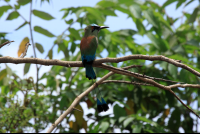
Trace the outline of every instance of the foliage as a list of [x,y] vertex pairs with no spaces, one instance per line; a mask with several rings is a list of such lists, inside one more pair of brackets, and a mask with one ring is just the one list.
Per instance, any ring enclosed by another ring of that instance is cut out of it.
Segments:
[[[152,1],[147,1],[143,2],[139,1],[121,0],[102,0],[97,3],[95,7],[77,7],[65,8],[60,10],[63,14],[62,21],[66,22],[67,29],[59,35],[54,34],[40,26],[32,26],[33,32],[37,32],[48,37],[56,37],[53,47],[49,50],[48,55],[49,60],[53,58],[52,50],[54,46],[58,45],[58,53],[61,52],[66,56],[59,60],[72,61],[80,60],[80,52],[75,51],[79,49],[79,44],[84,31],[83,29],[77,30],[71,27],[75,22],[80,24],[83,28],[87,25],[94,23],[103,25],[109,15],[117,17],[116,10],[128,15],[136,26],[137,30],[131,29],[123,29],[112,32],[108,30],[102,30],[99,34],[99,45],[96,54],[97,58],[102,58],[101,51],[108,51],[108,57],[113,57],[122,56],[129,52],[133,54],[154,55],[164,55],[170,58],[181,60],[185,64],[200,72],[200,53],[199,48],[200,34],[199,5],[193,9],[192,13],[183,12],[183,16],[187,19],[177,28],[173,27],[174,23],[181,18],[174,19],[166,14],[165,7],[170,5],[175,2],[178,9],[181,5],[188,6],[194,0],[168,0],[161,6]],[[144,86],[136,86],[124,84],[112,83],[108,83],[98,86],[103,95],[113,110],[113,114],[102,116],[96,112],[96,99],[93,94],[90,94],[81,101],[86,103],[88,108],[95,110],[95,112],[84,115],[77,111],[73,112],[70,116],[66,117],[58,127],[58,132],[79,132],[82,128],[87,132],[115,132],[115,129],[119,129],[123,132],[146,132],[150,133],[157,132],[180,132],[180,127],[186,132],[195,132],[194,128],[196,120],[191,117],[191,113],[182,105],[168,92],[154,87]],[[54,122],[60,115],[64,111],[70,106],[75,97],[87,89],[93,83],[85,78],[85,73],[83,68],[69,68],[58,66],[52,66],[51,70],[44,72],[41,78],[34,82],[33,78],[23,79],[16,75],[8,65],[7,67],[0,70],[0,128],[0,132],[39,132],[43,130],[50,124]],[[143,69],[133,69],[134,72],[144,73],[149,76],[190,83],[200,84],[199,79],[195,76],[187,71],[168,64],[166,62],[156,61],[148,65],[142,60],[131,60],[119,64],[113,63],[109,65],[121,67],[132,65],[143,65]],[[191,106],[195,101],[200,108],[199,90],[195,88],[189,88],[181,89],[177,88],[173,90],[186,104]],[[19,0],[14,8],[9,5],[9,0],[5,0],[8,4],[0,7],[0,16],[9,11],[13,11],[8,15],[7,20],[12,20],[14,24],[16,18],[23,17],[17,12],[20,8],[31,3],[31,0]],[[33,9],[31,14],[47,21],[56,18],[45,12]],[[108,78],[112,80],[140,81],[129,77],[116,74]],[[134,41],[136,36],[147,36],[151,41],[151,43],[143,44],[138,44]],[[96,68],[97,77],[101,77],[108,73],[107,70]],[[0,33],[0,44],[7,41],[7,33]],[[42,53],[46,50],[42,47],[45,44],[35,43],[35,47]],[[16,101],[18,91],[23,94],[24,102]],[[32,24],[25,19],[20,26],[15,30],[20,30],[23,26]],[[24,65],[24,75],[30,70],[30,64]],[[77,20],[70,19],[66,20],[67,16],[75,13]],[[170,85],[170,82],[159,82],[166,85]],[[75,121],[71,121],[71,116],[75,116]],[[76,107],[82,111],[81,104]],[[20,44],[18,54],[22,52]],[[46,79],[46,83],[40,82]],[[28,40],[25,34],[24,39]],[[41,4],[45,1],[41,0]],[[195,111],[200,114],[198,110]]]

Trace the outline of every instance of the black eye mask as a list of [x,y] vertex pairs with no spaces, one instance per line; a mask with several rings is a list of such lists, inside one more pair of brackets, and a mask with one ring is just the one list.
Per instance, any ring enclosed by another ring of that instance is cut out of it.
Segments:
[[99,32],[100,27],[96,26],[92,29],[92,33],[94,30],[98,30]]

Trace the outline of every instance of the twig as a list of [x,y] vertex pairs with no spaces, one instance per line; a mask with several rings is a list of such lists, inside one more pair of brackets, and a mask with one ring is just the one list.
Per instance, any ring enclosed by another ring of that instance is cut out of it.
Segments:
[[80,110],[74,107],[73,106],[73,110],[76,110],[83,113],[84,112]]
[[26,46],[25,50],[21,56],[20,57],[20,58],[24,58],[26,56],[29,45],[32,45],[28,42],[24,45]]
[[12,43],[10,42],[15,42],[13,41],[8,41],[4,42],[4,43],[0,45],[0,48],[6,45]]
[[104,81],[100,84],[109,83],[123,83],[128,84],[139,85],[152,86],[154,85],[143,83],[141,83],[133,81],[134,82],[130,81],[132,82],[127,81],[117,80],[106,80]]
[[[106,80],[104,81],[100,84],[107,83],[122,83],[129,84],[138,85],[151,86],[155,86],[153,85],[144,83],[134,82],[130,81],[132,82],[129,81],[117,80]],[[200,85],[196,84],[176,84],[174,85],[170,85],[166,87],[172,88],[183,87],[181,88],[189,87],[196,88],[200,88]]]
[[17,10],[17,9],[9,4],[9,2],[5,1],[8,5],[14,9],[19,15],[19,17],[20,15],[22,19],[26,22],[28,22]]
[[167,86],[171,88],[182,87],[182,88],[189,87],[196,88],[200,88],[200,85],[196,84],[177,84],[173,85]]
[[157,78],[148,76],[143,74],[135,73],[137,75],[141,77],[142,77],[154,80],[158,80],[167,82],[176,83],[184,83],[182,82],[175,81],[169,80],[168,80],[161,78]]
[[197,114],[190,108],[185,104],[184,104],[180,98],[170,89],[170,91],[169,89],[170,93],[172,93],[182,104],[183,105],[190,111],[194,114],[199,118],[200,118],[200,116]]

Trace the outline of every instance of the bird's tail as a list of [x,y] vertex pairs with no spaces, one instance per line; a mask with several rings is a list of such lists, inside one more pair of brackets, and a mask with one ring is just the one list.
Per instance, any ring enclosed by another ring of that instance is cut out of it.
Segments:
[[86,71],[86,76],[89,80],[92,79],[96,79],[96,75],[93,69],[92,65],[88,64],[85,65]]
[[105,112],[109,109],[108,105],[105,100],[101,97],[101,102],[97,97],[97,109],[99,113],[103,111]]

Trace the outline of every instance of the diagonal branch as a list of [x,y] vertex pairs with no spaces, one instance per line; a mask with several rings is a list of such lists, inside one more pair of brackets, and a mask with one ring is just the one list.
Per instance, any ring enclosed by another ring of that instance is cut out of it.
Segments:
[[10,42],[15,42],[13,41],[8,41],[4,42],[4,43],[0,45],[0,49],[1,48],[6,45],[12,43]]
[[[194,112],[194,111],[181,101],[181,99],[170,89],[173,87],[175,87],[179,84],[169,86],[165,86],[158,83],[150,79],[139,77],[133,73],[133,72],[117,68],[103,64],[101,64],[103,65],[99,67],[104,68],[108,70],[112,71],[116,73],[125,75],[132,76],[146,82],[151,84],[156,87],[166,90],[173,94],[188,110],[195,114],[199,119],[200,117],[200,116]],[[184,86],[186,86],[185,84]]]

